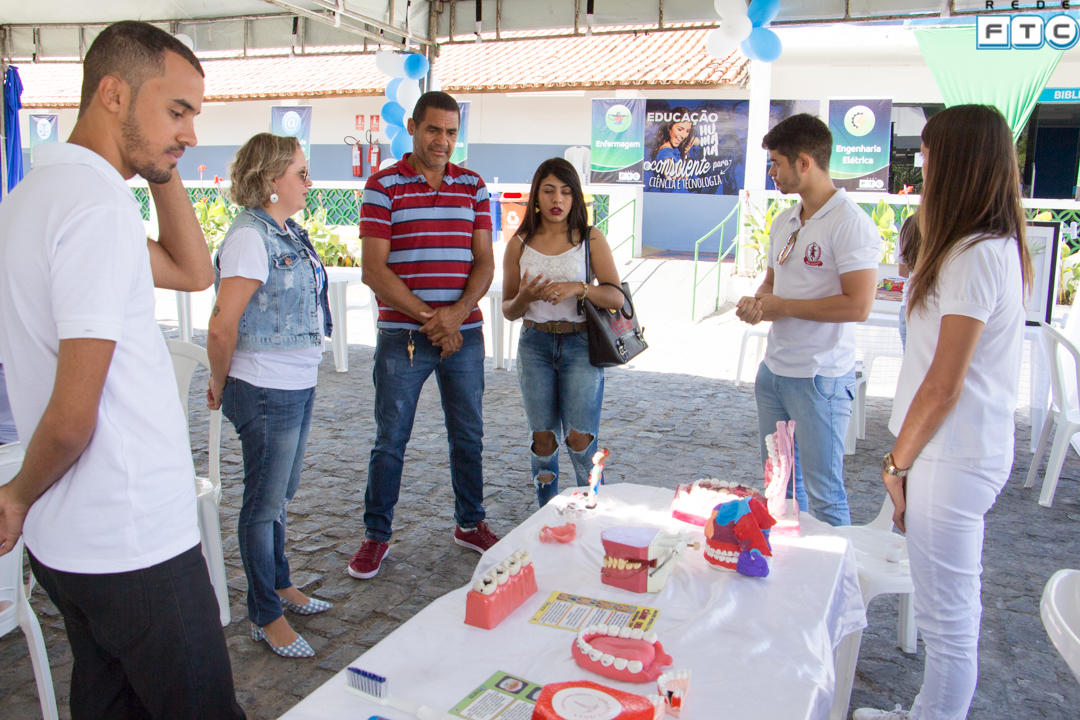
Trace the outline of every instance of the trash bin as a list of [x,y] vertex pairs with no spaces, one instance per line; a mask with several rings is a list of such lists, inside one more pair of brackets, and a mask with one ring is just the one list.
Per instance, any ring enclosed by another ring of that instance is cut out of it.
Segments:
[[522,193],[504,192],[500,198],[501,223],[503,240],[507,241],[515,235],[524,218],[527,210],[525,198]]

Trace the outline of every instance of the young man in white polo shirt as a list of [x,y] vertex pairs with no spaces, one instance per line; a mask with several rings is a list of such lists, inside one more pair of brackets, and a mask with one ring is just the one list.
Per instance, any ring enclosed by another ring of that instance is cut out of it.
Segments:
[[[155,318],[154,286],[193,291],[206,289],[215,277],[206,243],[175,167],[186,146],[195,145],[194,118],[203,103],[203,73],[197,57],[168,33],[145,23],[121,22],[102,30],[86,54],[79,118],[67,143],[39,147],[33,169],[0,206],[0,342],[16,426],[27,447],[20,474],[0,489],[0,554],[10,552],[23,534],[34,573],[64,618],[73,658],[70,704],[73,720],[108,718],[231,719],[245,717],[235,698],[229,656],[200,543],[191,452],[169,354]],[[124,179],[139,174],[149,181],[161,228],[159,241],[147,240],[138,204]]]
[[755,387],[763,464],[767,456],[764,437],[775,432],[778,421],[795,420],[795,495],[802,509],[833,526],[850,525],[850,515],[843,478],[843,456],[855,379],[855,323],[867,319],[875,296],[881,239],[871,218],[842,190],[835,187],[828,173],[832,139],[829,128],[818,118],[802,113],[782,121],[764,137],[762,146],[769,151],[770,176],[782,194],[799,193],[800,202],[777,215],[771,227],[767,273],[755,296],[740,299],[736,315],[750,324],[771,321],[765,360],[760,364]]

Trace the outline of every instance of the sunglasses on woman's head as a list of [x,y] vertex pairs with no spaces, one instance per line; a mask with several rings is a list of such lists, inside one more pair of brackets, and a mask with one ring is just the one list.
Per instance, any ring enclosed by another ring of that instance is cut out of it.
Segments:
[[777,264],[782,265],[791,253],[796,243],[801,227],[800,228],[792,232],[785,246],[777,257]]

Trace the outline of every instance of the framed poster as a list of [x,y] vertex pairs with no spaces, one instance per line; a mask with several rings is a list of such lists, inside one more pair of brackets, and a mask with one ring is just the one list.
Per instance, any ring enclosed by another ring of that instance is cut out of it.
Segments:
[[1057,294],[1058,265],[1058,249],[1061,232],[1061,223],[1048,221],[1029,221],[1026,226],[1026,238],[1034,269],[1034,284],[1032,294],[1027,303],[1027,326],[1039,326],[1040,322],[1050,323]]

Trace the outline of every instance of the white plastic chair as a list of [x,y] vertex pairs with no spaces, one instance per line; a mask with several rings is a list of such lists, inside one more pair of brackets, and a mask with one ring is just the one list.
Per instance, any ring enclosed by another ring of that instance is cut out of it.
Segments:
[[336,372],[348,372],[347,315],[348,311],[365,308],[370,308],[377,336],[378,308],[374,293],[366,285],[362,294],[366,301],[348,303],[347,293],[350,282],[343,280],[330,280],[328,295],[330,310],[334,323],[334,333],[331,338],[331,346]]
[[1077,397],[1080,386],[1080,350],[1062,333],[1045,323],[1041,323],[1046,355],[1049,364],[1052,394],[1052,400],[1047,412],[1031,463],[1024,487],[1033,487],[1052,426],[1057,422],[1057,428],[1043,481],[1039,504],[1045,507],[1051,507],[1065,458],[1073,435],[1080,431],[1080,408]]
[[[906,653],[916,653],[917,631],[914,620],[914,590],[907,553],[906,537],[892,531],[894,507],[890,496],[886,493],[881,510],[876,518],[867,525],[840,527],[835,529],[849,536],[854,547],[858,566],[860,585],[864,603],[868,605],[873,598],[883,594],[899,594],[897,645]],[[903,547],[900,562],[889,562],[886,558],[886,550],[889,545],[899,545]]]
[[855,362],[855,395],[852,405],[852,414],[849,424],[845,441],[845,455],[853,455],[856,450],[856,439],[865,439],[865,428],[867,385],[868,379],[864,370],[864,364],[860,361]]
[[1041,616],[1046,630],[1054,645],[1065,660],[1076,678],[1080,682],[1080,570],[1064,569],[1055,573],[1046,584],[1041,601]]
[[765,346],[766,340],[771,324],[770,322],[764,322],[751,326],[747,327],[743,335],[736,372],[736,383],[741,386],[744,361],[748,343],[753,338],[757,338],[757,344],[754,365],[755,369],[760,361]]
[[[29,583],[23,584],[23,542],[21,538],[12,550],[0,558],[0,638],[19,626],[26,638],[39,696],[43,719],[48,720],[57,720],[58,714],[52,678],[46,649],[38,620],[29,602],[29,597],[34,583],[32,574]],[[16,442],[0,446],[0,485],[6,484],[16,475],[22,463],[24,451],[22,445]]]
[[[231,619],[219,515],[221,493],[220,470],[220,445],[222,414],[220,410],[211,411],[208,448],[209,457],[208,478],[195,477],[198,505],[198,513],[202,550],[219,605],[219,615],[222,626],[227,626]],[[194,344],[173,340],[166,340],[172,358],[180,399],[188,418],[187,405],[191,379],[196,369],[201,365],[209,370],[209,362],[206,350]]]

